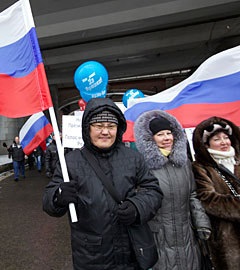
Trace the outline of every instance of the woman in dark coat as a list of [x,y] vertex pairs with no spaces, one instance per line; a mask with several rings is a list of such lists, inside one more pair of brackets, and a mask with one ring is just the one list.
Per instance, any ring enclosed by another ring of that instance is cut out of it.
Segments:
[[43,208],[49,215],[59,217],[64,215],[68,210],[68,202],[75,202],[78,222],[70,223],[71,229],[71,238],[74,270],[139,270],[139,268],[128,233],[128,226],[132,224],[142,224],[153,218],[161,204],[162,194],[157,180],[149,171],[142,155],[135,150],[125,147],[122,141],[122,135],[126,129],[126,121],[122,113],[112,100],[103,98],[94,98],[89,101],[84,112],[82,123],[84,145],[96,158],[103,171],[111,180],[123,202],[120,206],[112,197],[106,189],[81,150],[77,149],[66,154],[66,162],[71,182],[63,183],[63,178],[59,163],[51,181],[46,188],[43,199]]
[[134,128],[137,149],[143,154],[152,173],[158,178],[160,186],[164,195],[162,205],[157,214],[149,223],[154,235],[158,249],[159,259],[157,263],[152,269],[157,270],[201,270],[200,252],[195,235],[198,233],[201,238],[207,238],[210,233],[210,222],[199,200],[197,199],[195,189],[195,182],[190,162],[187,157],[187,145],[186,138],[181,126],[175,118],[166,112],[157,110],[144,113],[137,119]]
[[198,124],[193,134],[193,143],[196,161],[193,164],[194,171],[197,184],[197,193],[210,218],[213,232],[208,242],[210,249],[214,265],[216,270],[240,270],[240,179],[240,133],[239,128],[230,121],[219,117],[212,117]]

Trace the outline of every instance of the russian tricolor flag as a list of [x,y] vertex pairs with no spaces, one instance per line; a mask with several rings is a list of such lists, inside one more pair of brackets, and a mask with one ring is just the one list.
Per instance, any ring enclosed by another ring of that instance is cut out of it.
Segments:
[[52,102],[40,51],[30,5],[28,0],[20,0],[2,12],[0,14],[0,115],[13,118],[31,115],[37,112],[45,110],[52,106]]
[[195,127],[199,122],[212,116],[217,116],[222,117],[234,122],[236,125],[240,126],[240,45],[231,49],[221,52],[207,59],[190,77],[178,84],[158,94],[144,98],[131,100],[132,103],[129,108],[125,110],[124,114],[128,123],[128,127],[123,137],[123,141],[134,141],[133,128],[135,120],[145,111],[160,109],[168,112],[177,118],[184,128]]
[[46,117],[43,113],[42,111],[31,116],[26,122],[21,129],[19,135],[20,142],[22,146],[23,150],[26,155],[28,155],[36,148],[44,142],[45,142],[45,140],[53,131],[52,125],[51,125]]

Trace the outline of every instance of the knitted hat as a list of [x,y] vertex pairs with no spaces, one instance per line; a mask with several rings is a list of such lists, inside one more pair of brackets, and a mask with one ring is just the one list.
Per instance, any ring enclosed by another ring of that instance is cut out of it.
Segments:
[[203,142],[204,143],[205,143],[212,137],[217,133],[222,131],[227,133],[228,135],[232,135],[232,128],[226,123],[220,122],[222,123],[215,123],[209,126],[204,129],[202,138]]
[[161,117],[157,117],[150,121],[149,126],[150,129],[153,135],[154,135],[160,131],[163,130],[171,130],[172,132],[172,129],[170,125],[170,122],[166,119]]
[[106,111],[102,111],[102,112],[97,114],[92,117],[89,123],[91,124],[95,123],[104,122],[109,122],[113,123],[118,124],[118,120],[117,118],[112,112],[105,110]]

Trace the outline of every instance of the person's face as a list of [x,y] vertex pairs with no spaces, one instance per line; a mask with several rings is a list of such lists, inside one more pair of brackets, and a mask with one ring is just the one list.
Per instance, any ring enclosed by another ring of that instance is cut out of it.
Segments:
[[154,141],[155,141],[158,146],[159,147],[166,150],[171,151],[172,149],[173,144],[173,140],[174,140],[172,132],[169,130],[163,130],[161,131],[160,131],[153,136]]
[[209,145],[208,147],[214,150],[221,151],[229,151],[231,146],[231,142],[229,136],[223,132],[220,132],[218,133],[209,139]]
[[15,141],[18,145],[19,141],[19,137],[15,137]]
[[117,125],[113,123],[109,122],[103,122],[99,123],[95,123],[90,125],[90,138],[93,145],[101,149],[107,148],[111,147],[114,143],[116,139],[117,131]]

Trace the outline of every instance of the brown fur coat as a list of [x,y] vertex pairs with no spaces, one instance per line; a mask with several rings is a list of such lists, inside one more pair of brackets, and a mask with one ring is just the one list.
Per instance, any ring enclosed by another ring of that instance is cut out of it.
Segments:
[[[219,167],[208,152],[202,141],[203,130],[209,125],[219,121],[225,121],[232,127],[233,133],[230,137],[232,144],[236,154],[235,158],[237,163],[235,166],[235,175],[240,179],[240,133],[239,128],[229,121],[216,117],[212,117],[199,124],[196,128],[193,135],[193,141],[196,159],[193,165],[194,172],[197,184],[197,193],[210,218],[213,231],[209,241],[209,245],[214,265],[216,270],[240,270],[240,198],[234,197],[229,188],[222,179],[222,176],[215,170]],[[236,191],[240,194],[240,186],[233,177],[225,173],[222,174],[229,180]]]

